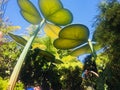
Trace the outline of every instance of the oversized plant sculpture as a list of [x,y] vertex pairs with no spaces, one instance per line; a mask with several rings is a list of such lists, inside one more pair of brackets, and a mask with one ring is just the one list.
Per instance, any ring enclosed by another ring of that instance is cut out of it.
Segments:
[[[73,18],[71,12],[63,7],[62,2],[61,4],[60,0],[38,0],[39,2],[39,6],[41,13],[44,17],[43,20],[39,12],[36,8],[30,1],[31,0],[18,0],[18,3],[20,7],[20,11],[25,20],[26,20],[32,24],[37,25],[38,25],[38,26],[34,33],[27,42],[24,38],[23,38],[19,36],[9,33],[9,34],[15,41],[23,46],[24,46],[24,48],[20,56],[16,65],[10,78],[9,84],[8,86],[8,90],[13,90],[18,77],[19,73],[28,51],[29,51],[30,48],[32,43],[39,31],[43,28],[44,24],[46,25],[47,29],[51,30],[51,26],[53,30],[54,26],[55,28],[59,28],[60,30],[60,27],[56,26],[53,25],[55,24],[60,26],[61,25],[63,26],[71,23]],[[54,23],[52,24],[50,24],[46,21],[52,22],[50,23]]]
[[[88,40],[89,35],[89,31],[87,27],[85,25],[77,24],[68,25],[69,24],[72,22],[73,18],[72,14],[71,13],[68,9],[65,9],[60,1],[61,0],[38,0],[40,12],[41,12],[42,16],[41,16],[39,12],[34,5],[29,1],[31,0],[18,0],[19,8],[20,6],[20,11],[25,20],[26,20],[30,23],[38,26],[34,33],[30,38],[28,41],[21,37],[17,35],[10,33],[9,34],[16,42],[23,46],[24,46],[24,48],[20,56],[16,65],[10,78],[8,89],[11,90],[13,90],[19,74],[21,68],[26,56],[28,52],[31,47],[31,45],[39,31],[43,28],[47,35],[54,37],[52,38],[57,38],[54,42],[54,46],[59,49],[72,49],[71,55],[77,56],[84,53],[92,51],[92,53],[94,57],[95,60],[96,58],[96,54],[93,48],[93,46],[90,40]],[[82,47],[76,47],[81,45],[85,43],[88,43]],[[59,26],[64,26],[67,25],[69,26],[64,27],[60,32],[61,27]],[[43,15],[43,19],[42,17]],[[58,35],[59,33],[59,37]],[[49,23],[50,22],[52,23]],[[73,49],[74,48],[76,49]]]

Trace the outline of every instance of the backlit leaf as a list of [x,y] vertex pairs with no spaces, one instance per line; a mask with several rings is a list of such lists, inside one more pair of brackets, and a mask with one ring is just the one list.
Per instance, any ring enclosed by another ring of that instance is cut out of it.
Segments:
[[54,46],[59,49],[68,49],[73,48],[77,46],[79,46],[79,45],[84,43],[84,41],[78,40],[68,39],[58,38],[60,39],[56,39],[54,42]]
[[49,21],[54,23],[58,25],[65,25],[71,23],[73,18],[71,12],[68,10],[63,8],[63,6],[61,2],[59,1],[61,0],[39,0],[39,6],[42,13],[45,18]]
[[21,13],[24,18],[29,22],[33,24],[39,24],[41,20],[42,20],[40,15],[38,11],[34,5],[28,0],[18,0],[18,3],[21,9]]
[[74,48],[86,42],[87,42],[89,35],[89,31],[87,27],[83,25],[79,24],[75,24],[67,26],[61,30],[59,34],[59,38],[54,41],[54,45],[56,48],[63,49],[69,49]]
[[[74,56],[78,56],[82,54],[86,54],[91,53],[91,50],[89,45],[87,44],[83,46],[74,50],[70,52],[70,55]],[[94,42],[93,46],[95,50],[96,51],[101,49],[102,48],[99,44],[98,46],[98,43],[95,44]]]
[[47,17],[53,14],[57,11],[58,11],[63,8],[63,6],[61,2],[59,1],[61,0],[39,0],[39,6],[41,11],[45,17]]
[[63,62],[61,60],[57,59],[54,59],[56,60],[52,63],[58,64],[62,64]]
[[90,48],[88,44],[86,44],[86,45],[77,49],[72,51],[71,53],[70,51],[70,55],[74,56],[78,56],[82,54],[84,54],[91,53],[91,52]]
[[39,24],[40,21],[39,18],[37,18],[39,19],[35,18],[35,16],[24,11],[21,11],[21,13],[24,18],[25,19],[29,22],[33,24]]
[[58,25],[66,25],[72,22],[72,15],[70,11],[66,9],[60,9],[60,10],[50,16],[46,18],[47,20],[52,22]]
[[49,23],[46,23],[44,27],[44,30],[47,35],[52,38],[58,38],[58,35],[61,29],[60,27]]
[[70,39],[72,39],[75,40],[73,39],[78,40],[82,40],[86,42],[87,42],[89,35],[89,31],[87,27],[81,24],[73,24],[68,26],[67,26],[60,31],[59,36],[61,38]]
[[40,56],[44,57],[44,59],[50,62],[54,62],[55,60],[55,56],[48,52],[43,50],[42,49],[39,53]]
[[25,46],[27,42],[25,39],[20,36],[12,34],[13,33],[8,33],[10,37],[14,40],[19,44],[23,46]]
[[33,49],[38,52],[36,53],[38,53],[41,58],[42,56],[42,59],[48,61],[46,62],[51,62],[55,64],[60,64],[64,63],[60,60],[59,59],[55,59],[55,56],[49,52],[47,51],[42,50],[37,48]]

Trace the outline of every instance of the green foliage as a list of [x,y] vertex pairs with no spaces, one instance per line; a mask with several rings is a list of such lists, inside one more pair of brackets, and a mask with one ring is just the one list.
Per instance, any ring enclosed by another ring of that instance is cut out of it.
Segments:
[[[102,4],[100,10],[100,15],[96,16],[98,17],[97,20],[95,35],[96,40],[103,46],[107,46],[108,47],[105,52],[105,54],[107,54],[109,62],[105,65],[106,67],[104,68],[102,73],[101,74],[101,78],[102,78],[106,81],[103,81],[107,83],[104,83],[108,86],[108,90],[118,90],[120,88],[119,84],[120,86],[120,79],[118,78],[120,75],[118,72],[120,72],[120,57],[119,59],[120,54],[119,49],[120,51],[120,42],[119,44],[120,38],[119,39],[120,33],[120,18],[119,20],[120,16],[120,3],[115,0],[109,0],[105,3],[107,4]],[[105,61],[105,58],[104,59]]]
[[119,3],[115,2],[113,3],[109,3],[109,1],[108,4],[103,5],[105,6],[102,6],[101,14],[96,17],[98,17],[97,20],[98,20],[97,22],[95,34],[95,38],[103,45],[110,45],[112,44],[114,39],[118,39],[119,33],[119,28],[120,20],[118,19],[120,15],[119,11],[120,12],[119,7],[120,9],[120,7]]
[[[46,54],[42,55],[41,53],[43,52],[39,49],[37,48],[35,49],[30,51],[28,57],[27,55],[26,60],[21,72],[20,77],[20,78],[24,83],[25,85],[29,84],[34,85],[34,83],[38,83],[41,84],[44,89],[50,88],[50,87],[54,89],[55,90],[60,90],[61,88],[65,89],[72,88],[70,89],[76,88],[76,89],[80,88],[81,82],[82,82],[81,75],[82,69],[81,71],[82,65],[79,61],[77,61],[75,57],[67,56],[69,57],[63,58],[62,62],[64,63],[59,63],[59,64],[53,61],[56,61],[55,58],[48,58],[48,61],[47,58],[48,54],[51,55],[51,54],[46,52],[47,54],[45,55]],[[26,78],[27,76],[27,80]],[[79,81],[78,79],[79,77]]]
[[82,71],[80,67],[78,66],[73,66],[75,67],[70,66],[67,68],[64,67],[60,69],[60,73],[61,77],[62,88],[65,90],[79,90],[81,87],[82,80],[81,75],[82,72],[80,71]]
[[[27,57],[20,75],[20,79],[24,82],[25,85],[29,84],[29,83],[33,85],[34,83],[38,83],[42,85],[42,87],[46,89],[48,87],[50,87],[54,89],[55,90],[59,90],[61,88],[66,88],[68,87],[69,79],[71,78],[67,78],[66,73],[68,76],[70,71],[72,76],[72,78],[75,78],[76,76],[76,79],[73,79],[70,81],[71,84],[73,80],[77,82],[81,82],[81,72],[82,64],[78,61],[77,61],[75,57],[68,56],[64,57],[64,52],[65,52],[67,56],[67,53],[64,51],[63,51],[58,54],[56,49],[53,47],[52,40],[48,37],[44,36],[46,37],[41,37],[36,38],[32,46],[33,47],[31,51],[29,53]],[[80,87],[80,83],[77,85],[73,84],[75,85],[70,86],[71,88],[76,87]],[[53,59],[58,58],[58,60],[62,54],[62,58],[63,59],[58,61],[57,59],[55,60]],[[49,55],[53,57],[51,58],[47,58]],[[43,45],[44,45],[45,49],[40,46]],[[38,47],[41,49],[36,48],[34,47]],[[77,78],[80,78],[78,81]],[[37,46],[33,46],[36,45],[37,43]],[[44,49],[46,51],[43,51]],[[55,57],[53,56],[54,54],[55,56]],[[67,71],[69,72],[64,72]],[[47,83],[46,81],[47,78]],[[43,50],[41,50],[42,48]],[[60,53],[61,55],[59,55]],[[27,76],[27,80],[26,78]],[[63,78],[64,76],[64,80]],[[50,64],[51,63],[53,64]],[[32,74],[33,73],[35,74]],[[45,84],[42,84],[43,83]]]
[[[83,65],[83,64],[76,59],[77,58],[69,55],[64,56],[64,54],[62,58],[61,58],[63,63],[59,65],[57,65],[58,69],[63,69],[64,68],[69,69],[67,68],[72,67],[74,70],[76,66],[77,67],[78,67],[82,69]],[[62,53],[66,52],[64,51],[65,52],[60,52]]]
[[[7,90],[8,80],[9,79],[3,79],[1,76],[0,79],[0,90]],[[23,83],[19,81],[20,82],[17,82],[15,87],[14,90],[23,90],[24,88],[24,87]]]
[[5,21],[1,19],[3,18],[1,18],[0,23],[0,31],[4,34],[2,35],[6,35],[8,32],[13,31],[14,31],[21,28],[20,26],[15,26],[11,25],[9,21]]
[[14,30],[20,29],[20,26],[15,26],[7,25],[7,23],[2,22],[2,25],[0,27],[0,31],[1,31],[5,34],[6,34],[11,31],[16,31]]
[[17,44],[14,42],[8,42],[4,43],[4,44],[0,46],[0,76],[6,78],[4,77],[8,77],[11,73],[11,71],[12,71],[14,66],[16,62],[16,60],[21,52],[20,48],[18,48]]
[[[92,56],[91,55],[87,55],[89,56],[86,56],[83,68],[82,78],[83,76],[82,86],[86,87],[85,86],[87,87],[90,86],[94,88],[95,88],[96,84],[96,80],[99,76],[98,74],[98,70],[97,67],[96,62],[92,60]],[[92,73],[93,72],[95,73]],[[96,78],[96,77],[97,77],[97,78]]]
[[[49,83],[51,83],[52,87],[51,85],[52,88],[54,87],[55,89],[55,86],[57,90],[59,90],[59,88],[61,88],[55,85],[59,85],[60,87],[59,77],[58,71],[56,69],[56,62],[53,61],[55,61],[55,57],[50,53],[45,51],[43,51],[37,48],[35,49],[30,51],[27,57],[26,56],[26,60],[20,75],[21,80],[23,81],[25,85],[30,84],[34,85],[32,84],[37,83],[42,84],[42,85],[45,89],[45,85],[48,85],[46,84],[50,85]],[[26,78],[27,76],[27,80]],[[46,81],[47,79],[47,83]],[[43,84],[44,82],[45,84]]]
[[108,53],[107,55],[104,51],[104,53],[98,55],[96,61],[97,67],[100,73],[101,71],[102,73],[102,69],[103,71],[106,67],[107,63],[111,62],[110,61],[108,55]]
[[62,85],[62,89],[63,89],[67,90],[65,89],[72,90],[74,89],[77,90],[81,88],[82,77],[81,79],[82,67],[83,66],[82,63],[77,60],[76,57],[68,56],[64,56],[61,58],[63,63],[57,65],[58,70],[60,75],[60,80]]
[[18,81],[15,86],[14,90],[24,90],[24,84],[20,81]]
[[6,79],[4,79],[0,77],[0,90],[7,90],[7,88],[8,80]]
[[38,37],[36,38],[32,46],[34,48],[40,48],[41,49],[49,52],[56,56],[57,49],[53,46],[53,40],[49,37],[45,35],[46,36]]
[[98,72],[97,69],[95,61],[92,61],[92,57],[93,56],[89,55],[85,58],[84,68],[83,66],[83,71],[87,70],[91,71]]
[[[107,84],[106,81],[110,75],[111,76],[111,74],[110,74],[109,70],[110,70],[109,68],[106,67],[109,65],[110,60],[109,60],[108,54],[106,54],[105,52],[99,55],[98,56],[96,60],[97,68],[99,73],[99,77],[97,78],[97,80],[96,80],[96,90],[108,90],[108,86]],[[110,77],[111,78],[111,77]]]

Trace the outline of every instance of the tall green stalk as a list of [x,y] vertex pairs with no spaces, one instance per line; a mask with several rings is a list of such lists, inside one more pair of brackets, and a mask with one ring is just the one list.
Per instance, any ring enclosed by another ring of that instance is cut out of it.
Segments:
[[15,85],[20,71],[24,60],[25,60],[25,58],[32,44],[32,43],[37,35],[38,33],[41,29],[45,22],[44,18],[34,33],[30,38],[24,48],[21,54],[15,67],[10,78],[10,80],[8,86],[8,90],[14,90]]
[[96,60],[97,56],[96,52],[90,39],[88,39],[88,43],[91,50],[92,55],[94,58],[94,62]]

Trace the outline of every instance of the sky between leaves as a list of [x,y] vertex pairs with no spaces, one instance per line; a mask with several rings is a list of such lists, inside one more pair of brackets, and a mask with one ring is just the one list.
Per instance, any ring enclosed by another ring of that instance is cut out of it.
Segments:
[[[73,23],[78,23],[86,25],[90,30],[92,32],[94,28],[92,26],[93,23],[95,19],[94,19],[98,12],[96,11],[98,10],[97,7],[100,1],[101,0],[61,0],[62,4],[63,2],[64,7],[70,10],[73,14]],[[25,34],[26,30],[25,30],[30,24],[26,21],[24,20],[19,11],[20,11],[20,8],[18,7],[17,0],[9,0],[8,4],[7,5],[7,9],[5,14],[5,18],[8,17],[10,22],[12,22],[13,25],[17,25],[21,26],[21,30],[17,30],[16,33],[22,35],[20,34]],[[33,2],[36,7],[37,5],[37,7],[39,10],[38,5],[38,0],[29,0]]]

